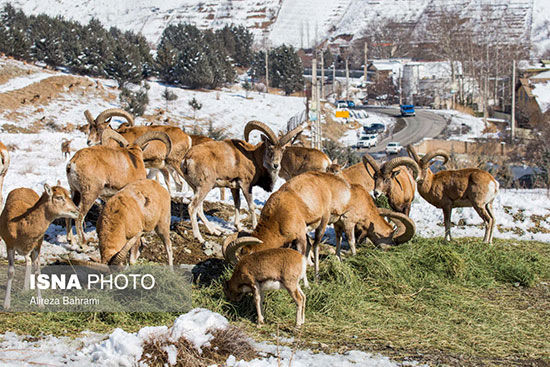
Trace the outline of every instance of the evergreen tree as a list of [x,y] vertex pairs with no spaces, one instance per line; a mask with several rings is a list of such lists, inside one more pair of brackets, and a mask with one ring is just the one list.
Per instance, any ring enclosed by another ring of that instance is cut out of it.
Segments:
[[132,91],[125,87],[123,87],[119,96],[119,99],[124,110],[128,111],[135,116],[141,116],[144,114],[146,107],[149,102],[148,95],[148,86],[146,83],[145,86],[136,91]]

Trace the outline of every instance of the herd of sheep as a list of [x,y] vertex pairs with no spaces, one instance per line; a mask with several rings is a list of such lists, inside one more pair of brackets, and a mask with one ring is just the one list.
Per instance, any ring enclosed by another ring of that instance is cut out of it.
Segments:
[[[305,125],[278,136],[264,123],[251,120],[244,128],[244,138],[218,141],[200,135],[188,135],[179,127],[158,125],[135,126],[133,116],[122,109],[107,109],[94,118],[89,111],[85,112],[88,147],[78,150],[65,167],[70,191],[62,187],[45,185],[41,197],[29,188],[19,188],[8,193],[0,218],[0,236],[7,246],[8,274],[4,309],[9,309],[11,288],[14,276],[15,251],[25,257],[26,265],[24,289],[28,289],[30,273],[40,274],[39,256],[44,234],[51,222],[58,218],[66,218],[68,241],[85,249],[88,245],[83,229],[84,217],[98,198],[105,202],[96,225],[101,261],[72,261],[102,271],[109,271],[109,266],[135,262],[139,256],[141,235],[154,230],[159,235],[166,249],[169,266],[174,265],[170,236],[170,179],[174,180],[176,189],[182,191],[187,183],[194,193],[188,206],[194,239],[204,243],[197,221],[199,217],[210,234],[221,236],[221,230],[207,220],[203,208],[203,200],[214,187],[230,189],[234,200],[236,232],[225,237],[222,248],[224,259],[235,265],[232,277],[224,284],[225,295],[236,302],[248,291],[254,294],[259,324],[263,323],[263,291],[271,289],[285,288],[297,304],[296,325],[302,325],[305,317],[305,295],[299,285],[301,279],[308,288],[306,266],[313,260],[316,277],[319,269],[319,246],[327,226],[333,224],[336,236],[336,251],[339,259],[343,233],[354,256],[357,244],[367,238],[374,244],[383,248],[409,241],[415,233],[415,224],[408,215],[416,192],[432,205],[443,210],[446,240],[450,240],[451,212],[454,207],[473,207],[485,223],[485,242],[491,243],[495,224],[492,204],[500,185],[488,172],[478,169],[444,170],[434,174],[429,167],[433,159],[440,156],[446,163],[450,156],[444,151],[436,150],[419,157],[412,146],[407,147],[410,157],[397,157],[379,165],[368,153],[359,164],[344,168],[316,149],[293,145]],[[268,198],[257,219],[252,189],[256,185],[271,193],[279,176],[287,181]],[[248,203],[253,231],[244,231],[240,222],[240,192]],[[3,180],[9,166],[9,152],[0,141],[0,203]],[[392,210],[377,208],[373,197],[385,195]],[[247,141],[254,130],[261,132],[261,142],[255,145]],[[115,130],[110,126],[111,119],[118,116],[127,121]],[[70,154],[70,141],[63,141],[63,154]],[[161,172],[166,188],[153,179]],[[76,237],[72,230],[71,220],[76,220]],[[314,230],[313,240],[307,235]]]

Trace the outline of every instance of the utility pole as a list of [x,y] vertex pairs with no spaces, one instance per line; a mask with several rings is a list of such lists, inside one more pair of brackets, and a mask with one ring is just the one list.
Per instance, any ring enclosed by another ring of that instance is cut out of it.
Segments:
[[515,60],[513,60],[512,69],[512,99],[511,120],[511,141],[513,144],[515,137],[515,99],[516,69],[516,64]]
[[346,100],[349,100],[349,56],[346,56],[346,92]]
[[[318,107],[317,102],[318,99],[317,96],[318,92],[317,87],[317,61],[315,57],[312,60],[312,100],[313,110],[317,119],[318,115],[317,114]],[[317,127],[318,121],[314,121],[312,132],[311,145],[312,149],[317,147],[317,142],[318,138],[317,133]]]
[[365,40],[364,47],[364,77],[365,93],[366,96],[368,101],[368,95],[367,72],[368,60],[367,56],[368,52],[368,45],[366,41]]
[[401,81],[403,72],[401,68],[399,71],[399,105],[401,106],[403,103],[403,91],[401,89]]
[[[336,70],[335,65],[336,67],[336,63],[337,62],[333,61],[333,66],[332,64],[333,69],[333,73],[332,86],[332,92],[334,95],[335,91],[336,75]],[[335,97],[336,99],[336,96]]]
[[320,58],[321,64],[321,89],[320,98],[325,98],[324,83],[325,78],[324,61],[324,52],[325,51],[321,50],[321,60]]
[[270,49],[266,48],[265,57],[265,64],[266,82],[266,93],[269,93],[269,75],[268,58],[269,50]]

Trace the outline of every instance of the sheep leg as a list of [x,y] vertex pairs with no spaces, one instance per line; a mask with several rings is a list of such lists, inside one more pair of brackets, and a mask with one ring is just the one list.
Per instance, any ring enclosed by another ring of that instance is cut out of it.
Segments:
[[219,227],[217,225],[213,224],[209,221],[207,219],[204,213],[203,202],[201,202],[200,207],[198,213],[200,219],[202,220],[210,234],[216,235],[217,236],[221,235],[221,230],[217,228]]
[[11,289],[14,276],[15,272],[15,265],[14,267],[15,259],[15,249],[8,249],[7,251],[8,263],[8,269],[7,278],[8,276],[6,287],[6,292],[4,302],[4,309],[7,309],[6,310],[10,308],[11,300]]
[[485,228],[485,232],[483,241],[485,242],[489,242],[490,232],[490,227],[492,224],[492,218],[484,207],[481,207],[475,204],[474,208],[478,214],[484,222]]
[[348,240],[348,243],[350,247],[352,255],[355,256],[356,254],[356,249],[355,228],[355,223],[346,223],[345,228],[346,236]]
[[160,237],[164,244],[167,255],[168,260],[168,264],[171,269],[173,268],[173,253],[171,240],[170,235],[170,217],[168,217],[167,220],[162,220],[162,222],[158,224],[155,230],[158,236]]
[[196,187],[198,188],[193,187],[194,195],[191,201],[188,206],[188,210],[192,225],[193,235],[200,243],[204,243],[204,239],[201,234],[199,228],[197,218],[197,212],[201,218],[201,219],[209,231],[212,232],[212,229],[210,224],[206,218],[202,210],[202,203],[204,199],[207,195],[211,188],[210,184],[208,187],[204,186]]
[[257,314],[257,322],[258,326],[259,326],[264,323],[264,317],[262,313],[262,300],[263,298],[262,291],[258,282],[257,281],[253,287],[253,288],[255,303]]
[[489,225],[490,231],[488,241],[489,244],[491,244],[493,239],[493,235],[495,224],[495,217],[494,215],[492,202],[486,204],[486,209],[488,213],[491,218],[491,221]]
[[170,196],[172,196],[170,181],[170,173],[168,169],[166,168],[164,168],[160,170],[160,171],[163,176],[164,181],[168,192],[169,192]]
[[315,279],[318,280],[319,276],[319,249],[321,240],[326,230],[327,225],[330,217],[330,215],[326,215],[321,218],[320,225],[316,228],[315,232],[314,245],[313,243],[314,253],[315,275]]
[[30,290],[29,289],[30,277],[32,261],[31,260],[31,254],[26,254],[25,257],[25,269],[24,286],[23,290],[26,291]]
[[296,326],[298,327],[303,324],[305,294],[299,288],[299,284],[291,284],[285,283],[284,286],[296,304],[297,308],[296,315]]
[[249,188],[243,187],[242,190],[248,206],[251,218],[252,223],[252,227],[255,228],[257,225],[257,219],[255,210],[255,206],[252,193],[252,189],[251,187]]
[[129,254],[130,252],[129,263],[130,265],[134,265],[139,257],[141,252],[140,248],[142,245],[142,239],[141,237],[139,241],[136,241],[135,245],[131,248]]
[[240,189],[238,188],[231,188],[231,191],[234,203],[235,212],[234,223],[236,230],[240,232],[242,228],[240,221],[240,208],[241,204],[240,193]]
[[[38,246],[32,251],[31,256],[33,268],[33,272],[34,272],[36,278],[40,275],[41,271],[40,266],[40,248],[43,240],[43,236],[39,242],[39,246]],[[41,298],[41,291],[39,287],[37,287],[37,299],[40,300]],[[39,302],[38,304],[40,308],[41,308],[45,307],[43,303]]]
[[446,207],[444,208],[443,209],[444,218],[445,236],[445,240],[448,241],[452,241],[451,234],[451,220],[452,208],[450,207]]
[[343,229],[340,223],[336,223],[334,225],[335,237],[336,253],[337,257],[341,262],[341,242],[343,233]]
[[87,241],[85,237],[84,230],[84,220],[86,215],[89,211],[93,205],[95,201],[99,196],[99,191],[94,192],[90,192],[82,196],[82,198],[79,209],[79,213],[75,224],[78,240],[83,251],[87,246]]

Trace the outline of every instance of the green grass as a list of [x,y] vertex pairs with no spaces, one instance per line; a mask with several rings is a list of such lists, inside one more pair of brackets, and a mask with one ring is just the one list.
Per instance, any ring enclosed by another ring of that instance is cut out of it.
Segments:
[[[336,350],[347,347],[359,347],[382,350],[390,344],[393,349],[403,352],[444,353],[487,361],[507,359],[529,360],[550,358],[550,287],[540,283],[550,281],[550,245],[536,242],[500,241],[490,247],[478,240],[463,239],[450,243],[437,239],[415,239],[388,252],[372,249],[365,249],[341,263],[331,257],[322,262],[320,282],[307,291],[306,325],[300,332],[300,339],[307,343],[323,342]],[[198,291],[197,303],[221,313],[252,331],[255,313],[251,297],[236,305],[223,300],[219,284]],[[295,307],[286,292],[272,292],[266,302],[266,316],[269,324],[254,336],[269,339],[278,324],[292,334]]]
[[[266,325],[259,329],[255,327],[255,309],[250,295],[235,305],[223,297],[220,281],[194,290],[193,306],[208,308],[224,315],[259,340],[273,340],[272,335],[279,329],[284,337],[295,336],[299,343],[315,349],[319,342],[326,344],[325,351],[342,351],[352,349],[372,350],[400,357],[410,356],[414,359],[433,361],[442,356],[459,358],[461,365],[513,365],[517,362],[549,361],[550,354],[550,243],[497,240],[491,247],[476,239],[461,239],[448,244],[440,239],[427,239],[415,237],[412,241],[386,252],[362,246],[356,257],[348,257],[341,263],[331,256],[321,262],[320,281],[307,290],[306,323],[299,332],[294,330],[295,306],[285,291],[271,292],[266,298]],[[75,335],[86,329],[108,333],[117,326],[133,332],[145,325],[169,324],[177,315],[168,313],[91,313],[87,314],[53,313],[18,314],[0,314],[0,333],[9,330],[36,336],[40,334]],[[232,274],[229,268],[223,278]]]

